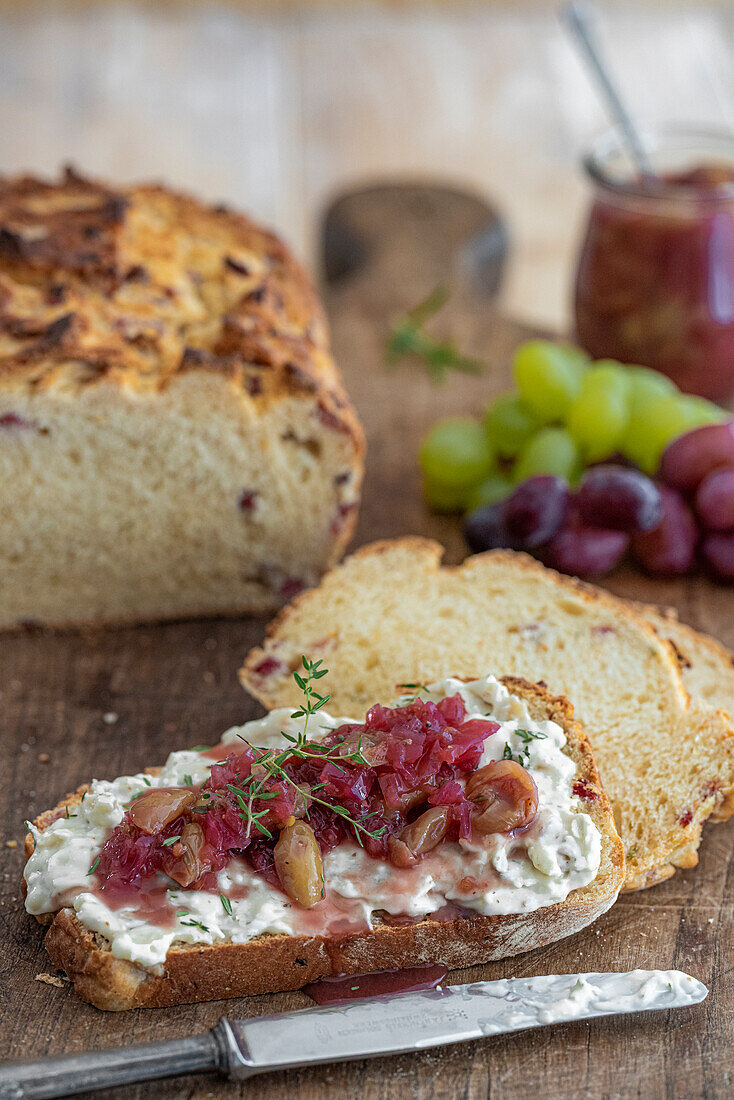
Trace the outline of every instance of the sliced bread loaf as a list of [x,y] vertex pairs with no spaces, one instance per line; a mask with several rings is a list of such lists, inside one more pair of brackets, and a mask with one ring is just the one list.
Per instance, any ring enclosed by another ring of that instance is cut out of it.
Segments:
[[331,356],[324,315],[310,279],[279,240],[241,215],[156,186],[110,188],[69,173],[58,184],[25,177],[0,181],[0,629],[30,622],[59,626],[169,619],[187,616],[270,611],[311,583],[342,554],[356,520],[363,463],[364,437]]
[[450,666],[459,676],[472,676],[485,669],[541,681],[570,698],[591,742],[627,853],[626,890],[647,887],[672,875],[676,867],[695,866],[703,823],[710,817],[723,818],[734,812],[734,735],[726,715],[687,695],[673,649],[638,612],[605,592],[550,571],[526,555],[497,551],[470,557],[459,568],[440,568],[441,546],[423,539],[408,538],[367,546],[326,577],[320,587],[297,598],[273,622],[264,646],[250,652],[241,673],[243,685],[268,707],[294,702],[291,674],[302,653],[323,657],[330,670],[326,683],[336,709],[348,712],[375,698],[391,699],[397,683],[432,679]]

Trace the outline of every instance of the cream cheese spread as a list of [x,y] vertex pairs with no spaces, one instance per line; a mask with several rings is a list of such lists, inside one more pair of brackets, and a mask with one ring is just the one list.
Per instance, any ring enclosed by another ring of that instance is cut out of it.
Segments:
[[[152,922],[131,905],[113,909],[90,886],[89,871],[110,830],[122,821],[127,803],[150,786],[166,787],[205,782],[214,761],[197,750],[173,752],[157,776],[137,775],[93,782],[82,802],[42,832],[31,826],[36,847],[25,868],[27,911],[40,916],[66,905],[73,907],[81,924],[109,940],[113,955],[147,967],[161,967],[172,944],[243,943],[263,933],[336,934],[371,928],[377,913],[421,918],[450,904],[484,915],[529,912],[564,900],[572,890],[588,885],[597,875],[601,857],[601,835],[572,792],[576,765],[563,751],[566,735],[554,721],[533,721],[525,704],[491,675],[467,684],[449,677],[419,694],[434,701],[459,693],[465,702],[467,719],[491,717],[501,728],[487,739],[479,767],[503,757],[507,745],[535,780],[539,796],[537,817],[524,837],[490,835],[479,845],[464,841],[444,843],[424,857],[417,866],[403,870],[371,857],[355,843],[346,842],[324,855],[326,899],[311,910],[304,910],[235,857],[217,878],[220,892],[231,900],[226,911],[219,894],[176,887],[161,876],[172,911],[165,927]],[[220,743],[229,744],[244,736],[252,745],[286,747],[282,733],[297,734],[304,719],[292,719],[290,709],[281,709],[225,733]],[[333,719],[320,710],[319,721],[323,733],[355,719]]]

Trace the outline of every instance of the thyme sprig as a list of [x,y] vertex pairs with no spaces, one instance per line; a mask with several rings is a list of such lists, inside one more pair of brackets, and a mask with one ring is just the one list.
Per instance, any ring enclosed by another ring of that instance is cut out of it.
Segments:
[[405,357],[410,355],[422,360],[425,364],[431,382],[439,384],[445,383],[449,370],[478,375],[483,369],[483,364],[477,360],[461,354],[453,342],[440,342],[425,332],[423,326],[448,302],[449,292],[447,287],[439,284],[428,296],[391,328],[386,345],[385,354],[386,363],[390,366],[395,366]]
[[397,683],[397,689],[402,689],[402,693],[400,697],[397,705],[402,707],[410,705],[418,700],[421,693],[430,693],[430,689],[426,684],[416,682]]
[[[228,784],[228,788],[235,796],[241,811],[240,816],[247,821],[247,839],[253,827],[270,839],[272,835],[262,822],[269,809],[254,810],[254,802],[276,798],[278,793],[267,789],[270,782],[284,782],[303,795],[302,788],[286,773],[285,766],[291,759],[326,761],[346,775],[347,770],[343,765],[347,763],[369,766],[363,754],[361,735],[356,749],[346,753],[339,752],[341,746],[321,746],[308,741],[307,734],[309,718],[326,705],[332,696],[319,693],[313,684],[328,673],[321,660],[312,661],[303,654],[302,665],[305,674],[296,671],[293,678],[303,694],[303,702],[290,716],[295,719],[304,718],[303,728],[296,737],[281,730],[282,736],[290,743],[282,752],[249,745],[258,755],[256,763],[258,775],[251,774],[239,780],[240,786]],[[326,785],[322,782],[309,788],[306,799],[322,806],[341,818],[353,829],[358,843],[362,845],[361,833],[375,840],[384,833],[385,826],[370,831],[363,823],[374,815],[373,812],[358,820],[344,807],[324,799],[313,793]],[[308,819],[308,805],[304,813]]]
[[505,746],[503,753],[503,760],[514,760],[522,766],[528,768],[530,755],[529,746],[532,741],[546,739],[547,735],[543,733],[531,731],[523,729],[516,729],[515,734],[523,743],[524,747],[518,751],[517,757],[514,755],[508,742]]

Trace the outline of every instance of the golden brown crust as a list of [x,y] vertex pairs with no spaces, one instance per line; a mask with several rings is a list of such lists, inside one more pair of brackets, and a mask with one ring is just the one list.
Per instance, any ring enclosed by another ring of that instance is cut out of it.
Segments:
[[311,280],[280,240],[244,216],[153,184],[113,189],[68,170],[58,183],[28,177],[0,178],[0,386],[21,391],[44,390],[60,385],[79,391],[103,380],[144,392],[161,391],[190,371],[216,372],[257,400],[285,393],[313,393],[325,423],[354,437],[361,453],[362,434],[331,357],[324,314]]
[[[624,878],[624,853],[585,733],[573,719],[573,708],[566,698],[553,696],[543,687],[512,676],[503,679],[510,691],[525,698],[533,715],[561,723],[567,735],[567,748],[584,783],[583,806],[602,833],[602,866],[594,884],[571,893],[565,901],[531,913],[442,921],[426,919],[410,925],[377,925],[372,931],[337,939],[266,934],[241,946],[230,944],[170,949],[160,975],[113,956],[104,940],[83,928],[70,908],[54,913],[44,944],[54,965],[66,972],[79,996],[101,1009],[118,1010],[141,1007],[162,1007],[205,1000],[295,989],[319,978],[439,962],[453,969],[509,956],[552,943],[585,927],[613,905]],[[41,830],[81,798],[85,786],[33,822]],[[32,838],[26,838],[26,857],[32,853]]]

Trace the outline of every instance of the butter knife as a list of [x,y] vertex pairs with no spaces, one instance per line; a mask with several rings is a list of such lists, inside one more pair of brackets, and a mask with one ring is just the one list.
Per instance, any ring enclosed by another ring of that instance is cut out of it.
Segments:
[[697,1004],[707,997],[707,987],[693,977],[678,971],[637,970],[625,973],[599,973],[507,979],[374,997],[350,1003],[240,1020],[222,1019],[210,1032],[181,1039],[0,1066],[0,1100],[66,1096],[85,1091],[195,1072],[216,1071],[238,1081],[259,1073],[408,1052],[564,1022],[640,1011],[661,1010]]

